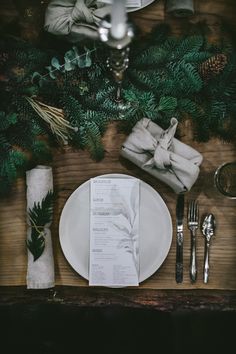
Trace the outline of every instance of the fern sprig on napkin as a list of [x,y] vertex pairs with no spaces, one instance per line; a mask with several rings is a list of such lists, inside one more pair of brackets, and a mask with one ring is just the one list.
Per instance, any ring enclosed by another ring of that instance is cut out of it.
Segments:
[[44,229],[45,226],[52,221],[54,195],[52,191],[49,191],[45,197],[41,202],[34,203],[33,208],[28,210],[28,215],[31,228],[32,228],[31,233],[31,237],[27,241],[27,246],[33,256],[35,261],[41,256],[45,248],[45,244]]

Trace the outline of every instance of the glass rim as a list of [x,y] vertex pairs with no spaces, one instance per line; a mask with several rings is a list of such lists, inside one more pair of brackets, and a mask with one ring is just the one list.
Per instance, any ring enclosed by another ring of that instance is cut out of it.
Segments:
[[231,199],[236,199],[236,195],[233,195],[225,191],[221,186],[219,182],[220,171],[225,167],[228,165],[236,165],[236,161],[231,161],[233,162],[227,162],[220,165],[216,170],[214,174],[214,184],[218,191],[223,195]]

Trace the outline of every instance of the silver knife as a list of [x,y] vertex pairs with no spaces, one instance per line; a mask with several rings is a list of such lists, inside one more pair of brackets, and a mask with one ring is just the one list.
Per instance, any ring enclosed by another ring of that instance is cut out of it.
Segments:
[[184,207],[184,194],[179,194],[177,199],[176,212],[176,232],[177,230],[176,239],[176,282],[180,284],[183,280],[183,227]]

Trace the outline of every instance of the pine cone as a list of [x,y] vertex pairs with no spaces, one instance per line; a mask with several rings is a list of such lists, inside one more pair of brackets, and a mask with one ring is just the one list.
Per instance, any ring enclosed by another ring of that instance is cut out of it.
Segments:
[[224,54],[217,54],[203,62],[199,67],[199,72],[202,78],[206,80],[207,80],[214,76],[219,74],[224,68],[227,63],[227,56]]

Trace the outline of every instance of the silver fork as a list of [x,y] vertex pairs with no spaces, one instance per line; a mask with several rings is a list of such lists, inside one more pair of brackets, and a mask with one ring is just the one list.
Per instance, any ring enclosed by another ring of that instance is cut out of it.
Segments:
[[195,282],[197,278],[197,274],[196,253],[196,233],[198,228],[199,212],[198,204],[196,201],[192,201],[189,203],[188,210],[188,227],[191,233],[191,249],[190,270],[190,277],[192,282]]

